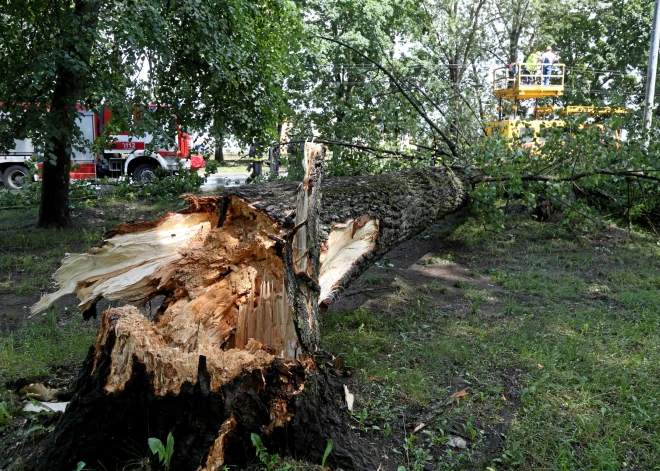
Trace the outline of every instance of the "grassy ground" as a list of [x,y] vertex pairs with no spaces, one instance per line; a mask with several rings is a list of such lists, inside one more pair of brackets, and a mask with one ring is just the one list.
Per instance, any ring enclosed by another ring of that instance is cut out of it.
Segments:
[[[346,353],[346,363],[356,369],[358,400],[356,427],[381,431],[383,440],[396,429],[400,436],[383,449],[408,469],[422,470],[429,461],[438,469],[656,470],[660,461],[660,379],[656,373],[660,358],[660,251],[655,239],[611,228],[601,233],[575,237],[552,225],[511,218],[504,234],[494,234],[467,222],[449,233],[438,229],[396,251],[398,255],[414,252],[413,260],[392,259],[390,268],[373,268],[349,294],[378,286],[378,296],[354,309],[332,311],[323,322],[326,349]],[[465,450],[448,444],[455,436],[467,441]],[[427,424],[418,433],[411,432],[420,423]]]
[[22,413],[23,404],[16,393],[22,386],[34,382],[41,382],[49,386],[65,390],[71,386],[94,339],[98,325],[97,321],[84,322],[76,308],[75,297],[66,297],[43,316],[29,317],[29,307],[37,301],[42,293],[52,290],[51,276],[66,253],[83,251],[99,243],[106,230],[121,222],[153,218],[169,209],[180,207],[180,202],[152,204],[104,202],[91,208],[73,211],[73,227],[66,230],[35,230],[38,213],[36,208],[24,208],[16,210],[0,210],[0,470],[15,469],[13,465],[29,452],[52,428],[55,418],[48,414],[30,415]]
[[[345,356],[345,364],[354,372],[348,386],[357,396],[351,423],[372,441],[386,469],[404,467],[410,471],[450,469],[657,470],[660,459],[660,380],[657,370],[660,358],[660,250],[656,238],[611,227],[593,234],[572,234],[552,223],[539,223],[522,216],[510,216],[503,233],[491,233],[470,222],[442,224],[400,247],[361,277],[323,319],[324,349]],[[50,285],[50,277],[65,252],[84,250],[98,241],[105,230],[120,221],[152,218],[167,208],[109,204],[77,212],[75,228],[65,231],[35,231],[36,210],[0,211],[0,402],[5,401],[10,419],[0,411],[0,469],[11,469],[11,460],[34,444],[35,438],[47,434],[53,420],[25,416],[14,390],[16,385],[35,379],[60,387],[69,386],[92,341],[97,324],[81,322],[70,298],[39,318],[28,318],[26,310]],[[27,434],[36,423],[46,429]]]

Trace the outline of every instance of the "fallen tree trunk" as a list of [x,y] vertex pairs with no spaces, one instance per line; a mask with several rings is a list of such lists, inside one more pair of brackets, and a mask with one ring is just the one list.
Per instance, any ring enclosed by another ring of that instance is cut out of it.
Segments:
[[96,314],[96,302],[102,298],[145,302],[162,294],[164,301],[151,321],[133,305],[106,311],[78,381],[71,404],[42,453],[34,458],[34,469],[73,470],[77,462],[102,463],[109,469],[150,453],[146,449],[147,437],[163,439],[172,431],[175,441],[172,470],[217,470],[227,463],[242,465],[254,454],[249,434],[260,433],[269,450],[287,449],[301,458],[319,462],[329,437],[335,441],[331,462],[346,468],[374,469],[378,466],[368,449],[347,427],[342,385],[320,367],[328,360],[319,349],[318,308],[331,302],[349,282],[394,247],[425,229],[434,221],[461,208],[467,201],[469,181],[446,168],[437,167],[376,176],[329,179],[320,186],[324,149],[307,150],[306,182],[278,182],[235,188],[211,197],[186,196],[190,209],[147,223],[119,225],[101,247],[84,254],[69,255],[54,277],[61,288],[32,307],[38,313],[64,294],[77,293],[85,318]]

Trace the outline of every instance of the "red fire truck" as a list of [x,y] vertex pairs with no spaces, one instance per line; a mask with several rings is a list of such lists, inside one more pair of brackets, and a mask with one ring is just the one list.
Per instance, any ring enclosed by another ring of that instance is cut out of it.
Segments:
[[[94,154],[90,149],[74,150],[72,154],[72,166],[70,175],[71,179],[92,179],[106,176],[111,177],[130,176],[135,180],[142,181],[156,178],[156,169],[160,168],[173,172],[188,170],[197,170],[205,166],[204,159],[200,156],[191,154],[191,137],[177,128],[177,148],[148,150],[149,145],[154,139],[152,135],[134,136],[124,133],[112,136],[113,140],[107,144],[102,156]],[[15,190],[20,189],[32,178],[31,169],[35,151],[31,139],[15,140],[15,147],[5,154],[0,154],[0,179],[6,188]],[[100,113],[95,113],[79,106],[78,125],[84,138],[90,143],[101,135],[111,116],[110,110],[102,109]],[[44,165],[39,162],[38,167]]]

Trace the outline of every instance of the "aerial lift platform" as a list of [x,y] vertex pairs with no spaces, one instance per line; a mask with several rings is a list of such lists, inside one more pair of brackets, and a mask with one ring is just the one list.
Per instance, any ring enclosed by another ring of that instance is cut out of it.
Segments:
[[[553,119],[554,112],[559,111],[555,106],[556,98],[564,94],[565,64],[552,64],[549,75],[542,75],[543,64],[538,64],[537,71],[529,71],[524,63],[517,63],[514,68],[515,72],[509,67],[496,68],[493,72],[493,91],[498,101],[498,109],[499,120],[489,122],[486,128],[486,134],[491,135],[496,131],[505,138],[522,138],[524,147],[526,142],[544,142],[542,129],[557,127],[566,127],[566,122],[561,119]],[[608,116],[612,114],[622,114],[627,112],[626,108],[616,107],[566,106],[560,113],[565,116],[580,114],[588,114],[592,116]],[[534,110],[534,120],[520,120],[518,116],[518,108],[520,100],[534,99],[536,103]],[[502,104],[504,100],[513,102],[512,110],[513,114],[513,119],[503,119],[503,109]],[[539,106],[539,98],[552,98],[553,105],[549,106]],[[590,126],[586,124],[580,126],[581,128]],[[615,135],[618,140],[618,134],[615,130]]]

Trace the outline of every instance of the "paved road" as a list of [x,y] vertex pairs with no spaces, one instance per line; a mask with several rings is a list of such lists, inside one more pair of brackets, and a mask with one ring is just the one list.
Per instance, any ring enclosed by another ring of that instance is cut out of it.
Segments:
[[[203,192],[212,192],[219,186],[230,187],[242,185],[244,184],[249,175],[249,172],[242,172],[238,173],[220,173],[209,176],[206,182],[202,185],[201,190]],[[280,176],[284,177],[287,173],[281,171]],[[264,172],[264,176],[267,178],[269,172]]]
[[204,192],[210,192],[214,190],[219,186],[229,187],[241,185],[245,183],[245,181],[250,174],[246,172],[244,173],[220,173],[209,176],[206,182],[202,185],[201,190]]

